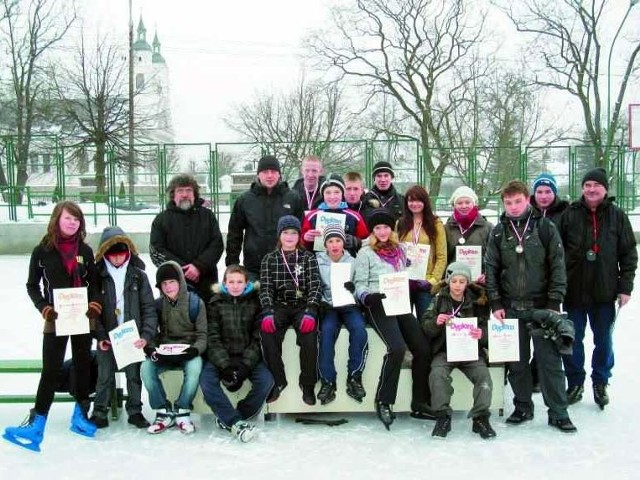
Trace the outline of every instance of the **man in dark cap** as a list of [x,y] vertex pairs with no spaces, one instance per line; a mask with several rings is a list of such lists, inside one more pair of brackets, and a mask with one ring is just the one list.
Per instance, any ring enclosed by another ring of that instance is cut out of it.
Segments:
[[609,184],[606,172],[603,168],[594,168],[585,174],[582,181],[582,195],[580,199],[572,203],[560,218],[559,228],[566,253],[568,285],[564,306],[575,328],[575,338],[572,355],[563,356],[568,387],[567,394],[569,403],[574,404],[582,399],[586,374],[584,366],[585,356],[583,341],[588,320],[593,334],[594,350],[592,356],[592,379],[594,401],[603,409],[609,402],[607,388],[614,362],[612,339],[612,329],[616,316],[616,304],[621,307],[627,304],[631,295],[638,260],[634,233],[626,213],[614,204],[614,197],[608,197]]
[[402,214],[404,201],[403,196],[397,192],[393,184],[393,181],[395,177],[393,169],[390,163],[385,161],[380,161],[375,164],[372,171],[374,186],[364,195],[363,202],[363,208],[361,211],[365,219],[372,209],[383,208],[389,211],[393,216],[395,220],[398,220]]
[[245,192],[235,201],[229,221],[225,265],[240,264],[240,253],[243,252],[243,264],[249,273],[250,281],[259,280],[262,257],[274,249],[277,241],[277,226],[279,218],[285,215],[293,215],[301,220],[303,216],[303,208],[302,203],[298,195],[290,190],[286,182],[282,181],[279,161],[274,156],[268,155],[263,157],[258,161],[257,178],[252,184],[249,190]]

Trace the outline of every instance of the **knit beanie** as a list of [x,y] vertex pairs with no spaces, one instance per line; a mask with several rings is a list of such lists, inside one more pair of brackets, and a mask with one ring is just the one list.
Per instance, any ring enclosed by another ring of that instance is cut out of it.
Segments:
[[161,288],[162,281],[171,280],[175,280],[180,282],[181,278],[179,273],[173,264],[163,263],[158,269],[156,273],[156,287]]
[[372,175],[375,179],[375,176],[379,173],[383,173],[385,172],[390,174],[393,178],[395,177],[393,169],[390,163],[385,161],[378,161],[374,166],[372,171]]
[[591,170],[587,172],[584,176],[582,180],[582,187],[588,181],[594,181],[602,185],[608,191],[609,187],[606,171],[602,168],[598,167]]
[[338,224],[330,224],[325,226],[323,230],[323,243],[326,245],[327,240],[331,238],[341,238],[344,243],[346,240],[346,238],[344,230],[342,226]]
[[257,169],[257,173],[267,170],[274,170],[281,174],[280,164],[276,157],[271,155],[267,155],[260,158]]
[[301,225],[300,220],[296,217],[292,215],[285,215],[278,220],[277,227],[277,234],[279,237],[283,230],[293,229],[300,233],[301,229]]
[[459,186],[453,193],[450,200],[452,207],[458,199],[463,198],[467,198],[471,199],[474,205],[478,205],[478,198],[475,192],[470,187],[466,186]]
[[459,275],[466,277],[468,283],[472,282],[471,281],[471,272],[469,267],[465,264],[461,262],[453,262],[446,268],[445,275],[445,281],[448,285],[450,283],[450,279],[454,276]]
[[388,225],[391,229],[395,229],[395,224],[396,222],[394,216],[386,209],[382,208],[378,208],[371,211],[367,216],[367,227],[371,233],[376,225]]
[[542,173],[537,176],[533,182],[532,186],[532,190],[534,194],[537,188],[541,186],[545,186],[550,187],[556,197],[558,193],[558,187],[557,182],[555,178],[552,174],[548,173]]
[[339,175],[331,174],[325,180],[320,187],[320,195],[322,196],[324,195],[324,191],[327,187],[331,186],[335,186],[339,188],[342,192],[342,196],[344,197],[345,191],[345,187],[344,183],[342,179]]

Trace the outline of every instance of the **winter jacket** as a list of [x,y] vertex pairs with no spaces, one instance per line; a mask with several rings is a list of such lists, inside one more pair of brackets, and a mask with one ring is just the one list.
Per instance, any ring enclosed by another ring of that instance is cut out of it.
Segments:
[[534,195],[531,195],[530,199],[530,203],[532,207],[539,211],[541,215],[553,221],[556,226],[560,225],[559,224],[559,220],[562,214],[569,206],[569,202],[566,200],[560,199],[556,196],[553,203],[544,211],[539,207],[537,206]]
[[202,298],[208,299],[211,294],[211,285],[217,281],[217,265],[224,249],[223,238],[215,214],[208,208],[203,205],[203,199],[197,198],[193,207],[186,211],[181,209],[171,200],[167,205],[166,210],[158,214],[152,224],[150,235],[150,255],[155,267],[169,260],[177,262],[181,266],[192,264],[197,267],[200,272],[200,278],[197,284],[191,284]]
[[[356,295],[358,299],[362,299],[364,295],[371,293],[375,293],[380,291],[379,282],[379,274],[397,273],[393,266],[379,257],[370,246],[364,246],[358,253],[355,262],[354,268],[355,272],[354,281],[356,289]],[[404,252],[404,248],[401,246],[405,260],[406,262],[406,256]]]
[[206,308],[204,303],[200,298],[197,319],[193,322],[189,315],[189,303],[187,285],[180,265],[174,261],[164,262],[173,266],[179,274],[180,280],[180,290],[176,301],[172,303],[163,293],[161,311],[158,316],[158,328],[154,339],[150,342],[150,346],[156,346],[169,343],[184,343],[196,348],[201,355],[205,351],[207,344],[207,321]]
[[[53,297],[53,290],[60,288],[73,288],[73,278],[68,274],[58,251],[54,248],[50,248],[41,243],[34,248],[31,256],[27,281],[26,285],[28,294],[34,305],[41,314],[46,306],[54,306]],[[90,246],[83,242],[79,244],[78,255],[78,267],[81,280],[88,288],[88,301],[102,303],[99,291],[98,276],[94,261],[94,254]],[[44,321],[44,333],[55,333],[55,321],[51,322]],[[95,331],[95,322],[90,320],[90,330]]]
[[[429,260],[427,268],[426,279],[433,286],[439,284],[442,278],[447,265],[447,239],[443,224],[440,218],[435,219],[436,236],[435,243],[431,241],[424,229],[421,229],[417,243],[431,245],[429,256]],[[404,242],[412,243],[414,240],[412,231],[408,231],[399,241]]]
[[[329,209],[323,201],[317,209],[313,210],[305,215],[301,229],[301,237],[303,238],[306,232],[310,230],[316,229],[316,222],[319,213],[324,212],[340,214],[346,215],[344,229],[347,240],[345,243],[345,247],[353,257],[361,247],[361,242],[369,236],[369,232],[366,223],[360,214],[346,207],[346,203],[341,204],[341,207],[337,209]],[[303,240],[305,247],[313,252],[313,242],[308,242]]]
[[[439,314],[444,313],[451,314],[455,309],[453,300],[450,294],[449,286],[445,285],[441,289],[424,314],[421,320],[422,327],[426,335],[431,339],[433,355],[442,352],[446,352],[446,325],[437,325],[437,318]],[[462,306],[456,317],[464,318],[477,317],[477,326],[482,329],[483,333],[482,337],[478,343],[479,351],[480,355],[484,355],[484,351],[488,346],[488,341],[487,337],[488,333],[487,327],[490,311],[487,297],[484,288],[472,281],[465,290]]]
[[394,217],[396,221],[401,217],[403,212],[404,198],[401,194],[398,193],[393,185],[385,192],[380,191],[375,185],[369,191],[364,194],[363,201],[363,208],[361,212],[366,221],[368,213],[377,208],[386,208]]
[[260,308],[258,296],[259,283],[248,283],[243,293],[237,297],[231,296],[223,285],[216,284],[213,288],[214,294],[207,306],[208,327],[207,338],[207,355],[209,360],[220,370],[230,366],[232,359],[240,359],[248,368],[253,369],[262,358],[260,340],[260,329],[258,319]]
[[307,193],[304,186],[304,178],[299,178],[295,181],[293,186],[292,191],[296,193],[300,199],[303,207],[304,212],[313,210],[317,208],[323,201],[323,197],[320,191],[320,187],[326,179],[324,176],[320,176],[318,180],[318,185],[316,189],[315,193],[311,201],[311,205],[307,205]]
[[592,214],[582,198],[573,202],[560,218],[559,227],[565,251],[568,286],[565,305],[569,307],[584,308],[594,303],[613,302],[619,294],[631,294],[638,260],[635,236],[628,217],[621,209],[614,204],[614,198],[608,197],[596,208],[595,215],[597,226],[597,242],[599,249],[595,261],[587,261],[586,252],[594,247]]
[[102,313],[96,325],[95,337],[98,341],[109,340],[108,332],[117,327],[118,323],[116,312],[116,290],[114,281],[109,272],[106,265],[104,255],[110,247],[118,243],[124,243],[129,247],[130,257],[127,263],[121,267],[126,269],[123,292],[124,302],[123,317],[124,321],[135,320],[140,336],[148,342],[154,337],[157,327],[157,316],[154,304],[153,292],[146,274],[144,262],[139,258],[136,246],[119,226],[106,228],[101,237],[100,244],[96,252],[96,264],[100,281],[100,288],[103,301],[103,308]]
[[549,219],[543,217],[534,209],[529,208],[523,218],[513,221],[517,228],[522,229],[530,214],[530,221],[524,236],[524,253],[517,253],[515,249],[518,244],[518,240],[511,227],[508,217],[503,212],[498,223],[490,235],[485,256],[486,284],[489,299],[493,310],[512,308],[522,310],[537,308],[546,308],[558,311],[565,295],[567,284],[562,243],[557,228]]
[[[272,313],[277,305],[285,306],[304,306],[312,313],[317,314],[321,298],[321,281],[315,254],[299,247],[295,252],[286,252],[286,266],[280,250],[272,251],[263,258],[260,273],[261,290],[259,294],[261,306],[265,313]],[[298,285],[295,284],[296,272]],[[295,294],[300,291],[300,295]]]
[[269,194],[266,188],[258,182],[254,182],[248,191],[244,192],[234,203],[228,226],[226,265],[239,264],[241,250],[243,254],[243,263],[249,272],[259,275],[262,258],[275,248],[277,241],[277,225],[279,218],[285,215],[293,215],[302,221],[303,215],[303,210],[300,198],[292,191],[288,187],[286,182],[280,182]]
[[331,265],[334,263],[342,263],[351,265],[350,272],[351,270],[351,275],[344,278],[343,282],[353,281],[355,274],[355,260],[349,253],[345,251],[342,257],[337,262],[333,262],[326,252],[317,252],[316,255],[317,261],[322,282],[322,301],[332,306],[331,285]]
[[[488,240],[490,234],[493,226],[486,218],[479,214],[476,219],[464,236],[465,240],[464,246],[481,246],[483,257],[486,251]],[[445,229],[447,241],[447,265],[456,260],[456,247],[460,245],[459,240],[462,236],[458,223],[452,215],[448,219],[444,227]],[[483,269],[484,272],[484,264]]]

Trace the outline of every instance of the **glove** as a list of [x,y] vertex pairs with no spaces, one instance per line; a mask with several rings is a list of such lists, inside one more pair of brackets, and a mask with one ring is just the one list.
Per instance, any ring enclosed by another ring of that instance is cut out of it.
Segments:
[[237,377],[240,382],[242,382],[248,378],[251,372],[251,369],[245,363],[241,362],[235,367],[236,369]]
[[386,298],[386,294],[377,292],[373,293],[365,294],[362,299],[362,303],[367,307],[370,308],[381,301],[381,300]]
[[89,302],[88,309],[85,315],[90,319],[93,320],[97,320],[98,318],[101,314],[102,310],[102,306],[97,302],[91,301],[93,302]]
[[187,360],[191,360],[199,355],[199,352],[197,348],[193,347],[188,347],[182,354],[181,356],[184,356]]
[[221,370],[220,374],[221,380],[224,386],[228,388],[230,384],[231,385],[237,382],[237,374],[236,369],[232,366],[227,366]]
[[361,245],[361,240],[353,235],[347,234],[345,236],[345,244],[344,246],[345,250],[352,251],[356,251],[360,249]]
[[344,283],[344,288],[348,290],[349,292],[354,293],[355,291],[355,285],[352,281],[348,281]]
[[271,314],[264,316],[261,322],[261,329],[263,332],[272,334],[276,332],[276,328],[274,316]]
[[158,361],[158,357],[156,352],[156,348],[149,345],[146,345],[143,349],[143,350],[145,354],[150,360],[155,362]]
[[299,328],[300,333],[306,334],[311,332],[315,329],[316,325],[316,320],[314,316],[307,312],[303,316],[300,323]]
[[58,314],[51,305],[47,305],[42,311],[42,315],[45,320],[49,322],[55,321],[58,317]]

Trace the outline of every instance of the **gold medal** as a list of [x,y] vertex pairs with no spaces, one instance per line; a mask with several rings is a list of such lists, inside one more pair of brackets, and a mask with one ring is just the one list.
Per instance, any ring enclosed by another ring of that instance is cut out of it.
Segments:
[[115,316],[118,317],[119,317],[121,312],[119,308],[116,308],[114,311]]

